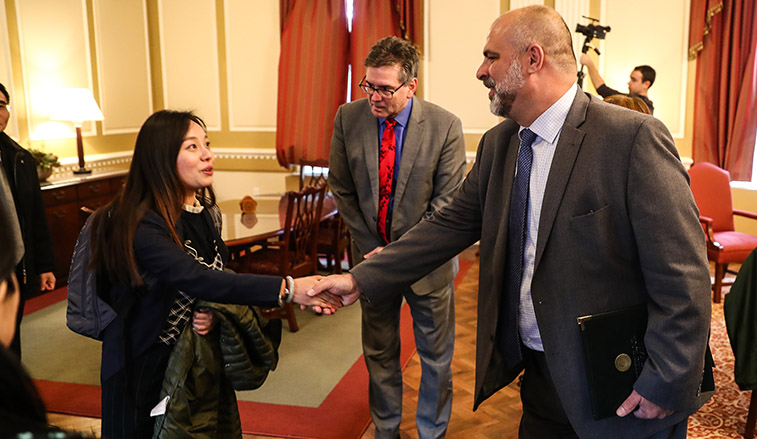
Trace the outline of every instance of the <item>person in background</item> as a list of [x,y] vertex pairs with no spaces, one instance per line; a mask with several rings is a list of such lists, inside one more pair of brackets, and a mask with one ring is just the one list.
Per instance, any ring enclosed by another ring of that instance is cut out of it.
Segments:
[[[377,254],[389,243],[398,239],[422,218],[431,216],[448,201],[462,180],[465,172],[465,152],[461,121],[448,111],[414,96],[418,83],[419,56],[411,43],[396,37],[388,37],[376,42],[364,62],[366,73],[359,86],[368,97],[341,106],[336,115],[331,145],[328,182],[337,202],[338,209],[352,236],[354,265]],[[403,286],[391,300],[380,302],[361,301],[363,351],[369,374],[369,404],[378,439],[398,437],[402,410],[402,374],[400,362],[400,311],[404,297],[411,310],[416,343],[422,369],[416,419],[419,439],[444,438],[451,411],[452,397],[451,363],[454,344],[454,298],[453,281],[458,269],[457,258],[452,254],[440,268],[412,285]]]
[[[629,77],[628,88],[629,92],[626,96],[637,97],[644,101],[649,110],[649,114],[653,114],[654,110],[653,102],[649,99],[648,94],[649,89],[655,81],[656,73],[654,69],[647,65],[635,66]],[[617,90],[611,88],[606,85],[591,57],[585,53],[580,56],[580,63],[588,68],[589,75],[594,86],[598,94],[604,98],[614,95],[623,94]]]
[[219,234],[220,215],[212,188],[214,158],[203,121],[193,113],[163,110],[152,114],[142,126],[137,137],[130,169],[125,186],[110,204],[96,211],[92,220],[92,267],[108,280],[102,295],[115,306],[120,316],[105,329],[102,350],[101,374],[102,396],[102,436],[111,439],[136,439],[152,437],[154,425],[151,410],[157,406],[169,356],[181,332],[189,324],[200,335],[208,334],[215,326],[212,311],[194,308],[197,299],[213,302],[275,307],[291,301],[304,305],[318,304],[327,308],[327,313],[333,312],[339,301],[313,300],[304,294],[317,277],[298,279],[231,273],[222,270],[230,254]]
[[629,96],[620,94],[616,94],[604,98],[605,102],[620,106],[636,111],[646,114],[651,114],[649,108],[643,100],[636,96]]
[[[489,90],[491,112],[506,119],[482,135],[473,167],[449,203],[408,231],[404,236],[344,275],[330,276],[316,283],[311,295],[326,291],[343,296],[345,306],[361,297],[376,304],[395,299],[398,291],[472,244],[480,240],[480,263],[474,408],[523,373],[520,390],[523,412],[518,434],[521,439],[566,438],[597,439],[685,439],[688,419],[713,393],[701,390],[711,314],[710,281],[705,242],[687,176],[667,127],[656,118],[602,102],[577,88],[571,31],[554,8],[532,5],[503,14],[491,26],[483,51],[484,59],[476,75]],[[595,421],[578,317],[620,310],[635,306],[643,306],[648,313],[644,341],[648,357],[627,396],[612,416]]]
[[55,438],[66,439],[82,438],[80,434],[62,432],[55,427],[49,425],[45,406],[31,378],[21,364],[16,354],[8,349],[13,339],[16,328],[15,319],[21,296],[20,287],[15,274],[16,268],[25,252],[15,209],[15,205],[9,184],[4,174],[0,171],[0,241],[3,245],[0,249],[0,438],[49,438],[48,433],[55,432]]
[[20,146],[4,132],[9,119],[10,97],[5,87],[0,83],[0,160],[2,164],[0,172],[4,172],[16,205],[17,217],[24,243],[25,253],[15,269],[21,291],[19,305],[17,312],[15,336],[11,344],[11,350],[21,357],[20,328],[25,300],[41,291],[55,289],[54,262],[53,250],[34,159],[29,152]]

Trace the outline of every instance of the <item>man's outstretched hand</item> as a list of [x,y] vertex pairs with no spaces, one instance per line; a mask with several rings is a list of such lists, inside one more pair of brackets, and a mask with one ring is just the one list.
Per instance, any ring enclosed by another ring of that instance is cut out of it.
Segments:
[[[356,302],[362,293],[354,278],[351,274],[345,274],[341,275],[332,275],[322,279],[313,285],[311,289],[307,291],[307,295],[313,297],[323,294],[340,297],[342,306],[347,306]],[[319,312],[318,306],[312,308],[317,312]]]

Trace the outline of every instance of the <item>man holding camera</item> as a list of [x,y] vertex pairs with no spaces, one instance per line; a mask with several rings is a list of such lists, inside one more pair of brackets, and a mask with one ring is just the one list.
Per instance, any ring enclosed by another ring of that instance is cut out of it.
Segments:
[[[648,96],[648,90],[654,82],[656,74],[654,69],[647,65],[641,65],[634,68],[630,75],[628,86],[629,93],[627,95],[633,97],[638,97],[644,101],[649,108],[651,114],[655,113],[653,103]],[[603,98],[623,93],[609,87],[605,83],[591,57],[584,52],[580,57],[580,63],[588,68],[589,75],[596,90]]]

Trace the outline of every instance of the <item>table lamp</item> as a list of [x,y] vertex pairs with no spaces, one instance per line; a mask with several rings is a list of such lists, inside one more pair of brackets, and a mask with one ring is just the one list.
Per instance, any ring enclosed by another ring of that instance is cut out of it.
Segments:
[[68,88],[60,90],[58,97],[56,108],[50,115],[50,120],[65,121],[72,121],[76,127],[77,151],[79,169],[72,171],[76,174],[87,174],[92,172],[85,168],[85,164],[81,130],[82,123],[85,121],[96,121],[103,120],[103,115],[95,100],[91,91],[85,88]]

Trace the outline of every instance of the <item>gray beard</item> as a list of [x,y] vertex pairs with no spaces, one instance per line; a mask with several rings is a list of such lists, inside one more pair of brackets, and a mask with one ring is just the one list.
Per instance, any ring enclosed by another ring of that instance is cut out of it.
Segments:
[[508,118],[514,102],[520,90],[524,84],[524,80],[522,74],[522,63],[515,57],[511,61],[506,76],[502,82],[497,83],[491,78],[487,78],[483,84],[489,88],[494,88],[494,94],[491,99],[490,104],[490,111],[495,115]]

